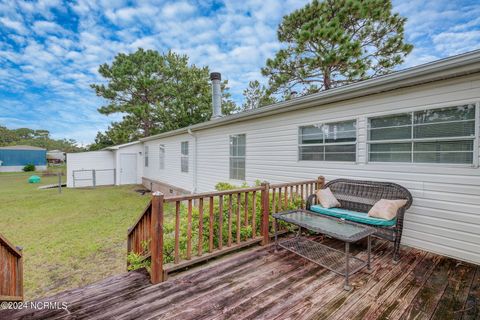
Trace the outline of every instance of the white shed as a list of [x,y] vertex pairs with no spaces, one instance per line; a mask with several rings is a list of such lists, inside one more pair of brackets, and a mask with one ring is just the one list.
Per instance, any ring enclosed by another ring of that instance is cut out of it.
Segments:
[[142,147],[141,142],[137,141],[121,145],[105,148],[104,150],[98,151],[75,153],[71,153],[67,154],[67,187],[84,187],[108,185],[140,184],[142,180],[143,167],[142,162],[143,157],[142,152]]

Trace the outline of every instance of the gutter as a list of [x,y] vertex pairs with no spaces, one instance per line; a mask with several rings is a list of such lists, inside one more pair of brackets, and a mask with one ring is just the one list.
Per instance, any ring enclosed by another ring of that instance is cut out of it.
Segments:
[[121,148],[137,144],[142,142],[140,140],[136,140],[138,141],[135,141],[123,144],[117,145],[106,147],[102,149],[98,150],[100,151],[107,150],[119,150]]
[[263,107],[231,115],[175,130],[140,139],[140,141],[146,141],[173,136],[194,131],[225,125],[236,122],[245,121],[252,118],[256,118],[313,107],[318,107],[332,103],[413,86],[449,78],[480,72],[480,50],[473,51],[398,71],[387,75],[381,76],[332,89]]
[[194,162],[193,171],[193,192],[194,194],[197,193],[198,188],[197,187],[197,143],[197,136],[196,134],[192,132],[190,125],[187,129],[187,133],[194,138],[194,145],[193,164]]

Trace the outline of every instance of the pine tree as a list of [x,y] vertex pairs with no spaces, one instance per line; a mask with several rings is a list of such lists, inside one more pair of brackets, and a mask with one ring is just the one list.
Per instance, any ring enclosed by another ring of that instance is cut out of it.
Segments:
[[259,81],[255,80],[249,82],[249,86],[243,91],[244,101],[242,107],[242,111],[254,109],[275,103],[276,99],[269,94],[265,86],[261,85]]
[[402,63],[404,58],[414,47],[404,42],[404,26],[407,19],[392,11],[392,4],[390,0],[327,0],[321,1],[315,0],[302,8],[284,17],[278,29],[278,38],[286,47],[277,52],[275,58],[267,60],[266,64],[261,73],[269,78],[270,92],[281,93],[296,91],[304,94],[325,90],[390,72],[398,65]]
[[[187,55],[180,55],[170,51],[164,54],[151,50],[138,49],[135,53],[127,54],[118,54],[110,65],[105,63],[99,67],[99,72],[106,80],[105,84],[91,84],[97,95],[106,99],[108,103],[98,109],[100,113],[107,115],[116,114],[124,114],[123,120],[112,124],[105,133],[97,134],[96,143],[89,148],[96,149],[109,145],[128,142],[139,138],[196,124],[210,119],[212,113],[211,100],[211,88],[208,67],[198,67],[190,64]],[[222,84],[223,103],[221,112],[228,114],[237,111],[237,107],[230,97],[228,90],[228,84],[225,80]]]

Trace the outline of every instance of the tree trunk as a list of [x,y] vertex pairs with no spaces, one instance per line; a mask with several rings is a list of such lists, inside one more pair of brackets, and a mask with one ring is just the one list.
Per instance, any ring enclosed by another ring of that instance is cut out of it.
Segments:
[[324,85],[324,89],[327,90],[331,88],[331,75],[329,70],[326,70],[324,73],[323,81]]

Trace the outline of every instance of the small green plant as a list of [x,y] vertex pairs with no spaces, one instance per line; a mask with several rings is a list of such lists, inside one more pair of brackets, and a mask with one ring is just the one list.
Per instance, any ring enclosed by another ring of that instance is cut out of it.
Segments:
[[151,262],[149,259],[145,259],[142,255],[132,252],[130,252],[127,257],[128,267],[128,271],[130,271],[137,270],[142,268],[146,268],[149,273],[150,271]]
[[35,171],[35,165],[30,163],[30,164],[25,165],[23,169],[21,169],[25,172],[30,172]]
[[[150,268],[151,262],[149,259],[144,259],[143,255],[141,254],[136,253],[132,251],[127,256],[128,267],[127,270],[129,271],[138,270],[136,269],[146,268],[148,272],[150,272]],[[141,243],[142,248],[144,253],[148,252],[149,248],[150,239],[148,240],[143,240]]]

